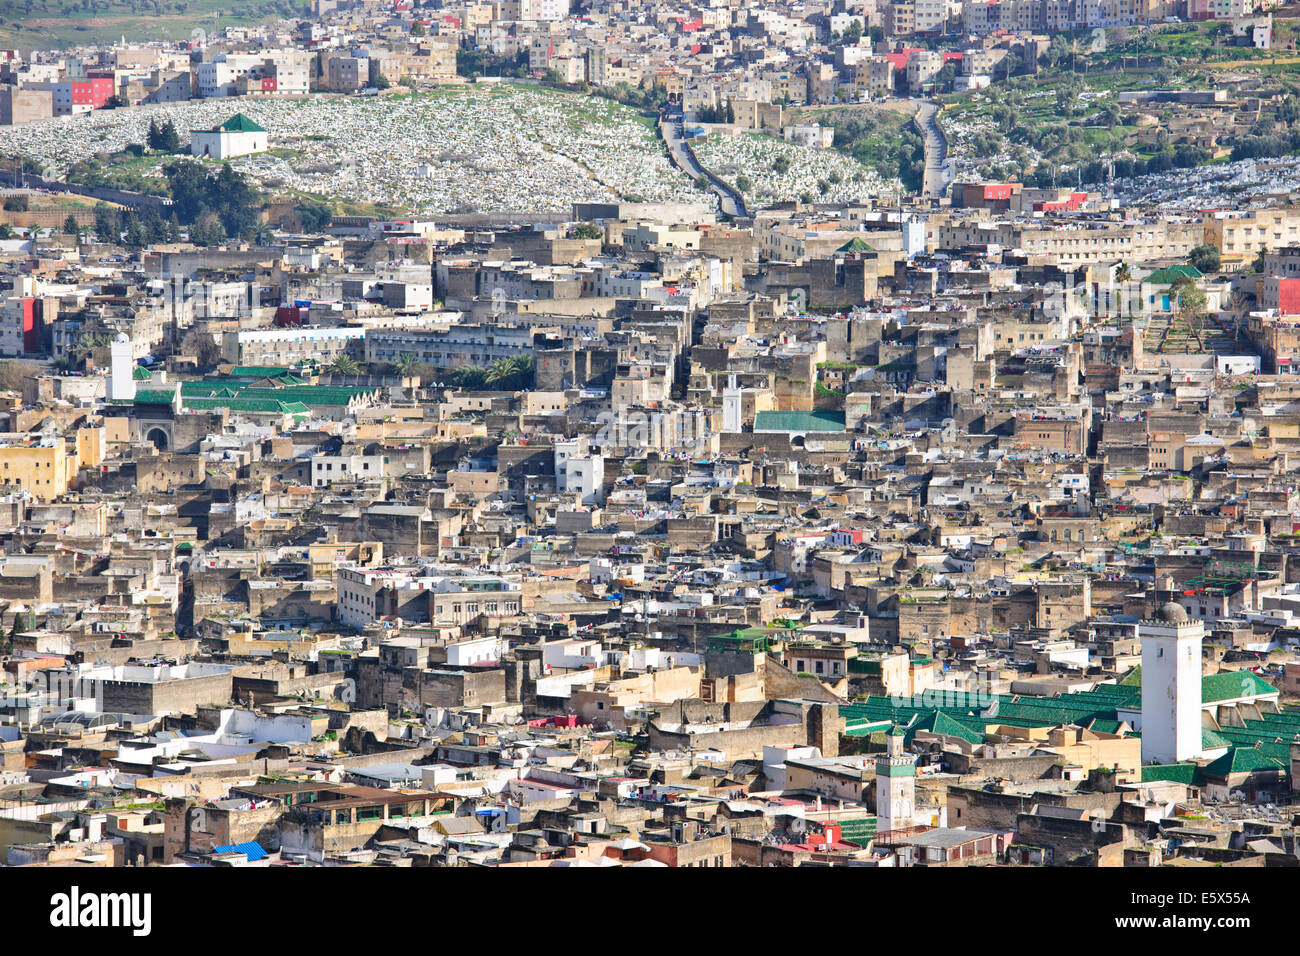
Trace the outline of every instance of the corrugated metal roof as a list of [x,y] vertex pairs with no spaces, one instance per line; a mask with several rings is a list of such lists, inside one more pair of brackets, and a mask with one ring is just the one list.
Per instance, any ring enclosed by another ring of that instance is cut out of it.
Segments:
[[268,853],[255,841],[245,842],[222,846],[214,847],[214,853],[229,853],[236,852],[245,854],[250,862],[255,862],[269,857]]

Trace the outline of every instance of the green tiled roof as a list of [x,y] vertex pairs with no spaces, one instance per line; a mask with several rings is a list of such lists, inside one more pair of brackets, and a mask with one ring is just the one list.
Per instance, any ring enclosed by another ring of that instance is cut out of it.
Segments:
[[1235,747],[1226,754],[1207,765],[1202,772],[1207,776],[1223,778],[1231,774],[1252,772],[1262,770],[1289,770],[1289,763],[1267,752],[1264,748],[1246,747]]
[[273,385],[248,385],[224,377],[217,379],[183,383],[181,389],[186,405],[190,407],[192,400],[212,398],[271,401],[304,405],[309,407],[326,406],[345,406],[358,397],[374,394],[376,389],[351,386],[324,386],[295,384]]
[[351,386],[294,385],[281,388],[259,387],[254,386],[243,389],[243,395],[262,397],[273,397],[289,401],[299,401],[310,406],[323,405],[345,405],[358,397],[375,394],[376,389]]
[[845,416],[843,412],[830,410],[812,411],[761,411],[756,414],[754,431],[773,431],[796,432],[806,431],[841,432],[845,430]]
[[[923,717],[938,713],[961,720],[968,729],[978,725],[1005,724],[1034,727],[1074,724],[1112,733],[1119,729],[1119,710],[1132,711],[1141,707],[1141,686],[1117,685],[1100,685],[1092,690],[1047,697],[998,695],[990,701],[966,702],[959,697],[955,703],[929,706],[918,698],[907,698],[897,703],[889,697],[873,697],[840,707],[840,715],[851,721],[862,722]],[[1223,742],[1235,744],[1234,733],[1248,733],[1252,741],[1260,738],[1261,734],[1289,739],[1300,732],[1300,710],[1269,714],[1264,721],[1247,721],[1247,728],[1222,728]],[[1227,698],[1214,695],[1216,686],[1222,685],[1218,678],[1238,675],[1212,675],[1203,679],[1204,699],[1208,702]],[[1272,693],[1274,688],[1251,674],[1257,694]],[[1240,681],[1233,685],[1233,693],[1240,694]]]
[[868,722],[846,722],[845,736],[856,737],[870,737],[881,734],[891,726],[891,722],[887,720]]
[[770,647],[765,631],[760,628],[749,628],[728,633],[714,635],[707,638],[706,645],[709,650],[716,650],[746,653],[760,653],[768,651]]
[[291,370],[286,367],[235,366],[230,370],[229,377],[236,378],[272,378],[287,375]]
[[[1140,672],[1135,667],[1119,684],[1099,686],[1093,690],[1047,697],[1001,696],[966,703],[959,695],[954,703],[925,704],[921,698],[873,697],[839,706],[850,736],[880,736],[880,730],[894,722],[907,724],[909,736],[923,729],[981,742],[987,728],[1000,724],[1033,727],[1073,724],[1109,734],[1120,730],[1119,710],[1131,711],[1141,707]],[[1244,725],[1202,730],[1202,748],[1212,750],[1227,747],[1229,752],[1206,767],[1203,773],[1219,777],[1256,770],[1276,769],[1289,772],[1291,742],[1300,740],[1300,709],[1290,708],[1243,720]],[[1276,693],[1276,689],[1256,675],[1247,671],[1202,677],[1202,698],[1207,704],[1243,696],[1262,696]],[[1143,781],[1172,780],[1185,783],[1198,782],[1203,774],[1192,763],[1143,767]]]
[[1202,678],[1202,703],[1209,703],[1249,696],[1257,696],[1277,693],[1277,689],[1273,687],[1251,671],[1238,671],[1236,672],[1225,672]]
[[1143,284],[1162,285],[1171,285],[1180,278],[1198,279],[1203,277],[1202,273],[1191,265],[1176,265],[1156,270],[1142,280]]
[[292,414],[308,416],[311,412],[307,406],[299,402],[284,402],[272,399],[209,397],[185,398],[185,407],[194,410],[211,410],[219,408],[226,408],[235,412]]
[[235,398],[241,390],[233,386],[226,386],[210,387],[202,382],[184,382],[181,387],[182,397],[194,397],[198,398],[211,397],[220,397]]
[[219,129],[224,131],[233,132],[266,132],[265,129],[253,121],[241,112],[234,115],[220,125]]
[[1087,729],[1100,733],[1113,734],[1118,734],[1122,728],[1126,726],[1124,721],[1116,720],[1098,719],[1091,722]]
[[1190,785],[1196,782],[1198,767],[1193,763],[1178,763],[1163,765],[1150,765],[1142,767],[1141,782],[1153,782],[1164,781],[1180,783]]
[[1231,746],[1231,742],[1227,739],[1213,730],[1208,728],[1202,728],[1202,750],[1208,750]]
[[856,237],[835,250],[836,252],[853,253],[874,251],[871,245],[860,237]]
[[151,388],[137,389],[134,401],[139,404],[171,404],[175,396],[175,388]]
[[934,733],[957,737],[976,745],[984,743],[985,734],[982,727],[971,727],[969,723],[941,712],[936,712],[929,721],[930,727],[918,727],[918,729],[927,729]]
[[137,381],[146,381],[152,379],[152,374],[148,369],[143,366],[137,366],[132,374],[133,379]]

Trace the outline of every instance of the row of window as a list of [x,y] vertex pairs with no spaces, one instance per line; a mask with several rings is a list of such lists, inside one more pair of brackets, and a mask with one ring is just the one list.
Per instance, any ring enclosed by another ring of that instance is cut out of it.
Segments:
[[[824,660],[813,660],[814,669],[813,672],[820,675],[826,673]],[[808,666],[809,662],[804,660],[794,662],[796,671],[805,673],[809,673]],[[841,665],[839,661],[832,661],[831,664],[830,674],[837,675],[841,673]]]

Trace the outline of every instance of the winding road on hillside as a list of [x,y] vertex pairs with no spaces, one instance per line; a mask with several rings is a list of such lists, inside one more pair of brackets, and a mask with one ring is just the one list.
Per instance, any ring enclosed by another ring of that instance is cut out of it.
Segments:
[[943,196],[951,179],[951,171],[947,163],[947,140],[937,123],[938,105],[932,102],[926,101],[921,103],[915,118],[916,124],[924,137],[925,145],[925,167],[922,194],[926,198],[937,199]]
[[748,214],[741,194],[731,186],[701,166],[684,136],[681,115],[667,116],[659,122],[658,127],[674,164],[696,180],[703,176],[709,183],[713,191],[718,195],[721,212],[733,218],[746,218]]

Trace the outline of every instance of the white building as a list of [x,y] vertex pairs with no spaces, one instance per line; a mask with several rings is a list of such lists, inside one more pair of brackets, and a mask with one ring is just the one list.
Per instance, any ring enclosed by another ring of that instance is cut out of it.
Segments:
[[1144,621],[1139,626],[1142,649],[1141,746],[1143,763],[1172,763],[1196,758],[1202,751],[1202,669],[1201,658],[1204,623],[1190,619],[1185,609],[1173,602],[1161,607],[1156,621]]
[[573,638],[548,642],[538,645],[542,648],[544,668],[548,671],[553,668],[578,669],[600,666],[604,661],[604,654],[602,644],[595,640]]
[[508,20],[543,21],[558,22],[569,16],[570,0],[507,0],[501,6],[501,19]]
[[446,645],[446,664],[455,667],[468,667],[499,660],[501,653],[502,641],[496,637],[479,637],[454,642]]
[[604,461],[603,455],[589,453],[586,440],[556,441],[553,449],[556,486],[557,492],[561,494],[575,493],[583,504],[598,504],[603,501]]
[[383,477],[385,458],[381,455],[337,455],[319,454],[312,457],[312,486],[319,488],[326,487],[336,482],[358,481]]
[[893,727],[886,736],[887,748],[885,755],[876,758],[876,789],[877,833],[913,826],[915,809],[915,758],[903,750],[904,738],[901,729]]
[[723,424],[722,429],[724,433],[733,434],[742,431],[743,424],[742,405],[742,390],[738,388],[735,374],[730,374],[728,381],[728,385],[723,394]]
[[816,123],[811,124],[795,125],[783,127],[782,132],[784,140],[809,148],[830,148],[833,144],[835,128],[829,126],[824,127]]
[[395,568],[379,569],[344,567],[339,569],[336,581],[338,601],[335,612],[339,622],[358,628],[385,617],[399,617],[406,621],[462,625],[484,616],[491,618],[510,617],[520,613],[522,606],[522,590],[519,582],[493,575],[461,575],[443,574],[431,569],[424,570]]
[[359,347],[365,336],[365,329],[350,327],[300,327],[277,329],[255,329],[225,332],[222,337],[222,356],[225,361],[240,365],[283,367],[305,361],[328,363],[341,353],[351,351],[354,343]]
[[425,364],[438,368],[454,369],[464,365],[490,366],[495,360],[531,354],[533,332],[529,326],[512,327],[487,323],[454,323],[445,328],[370,328],[364,336],[366,362],[394,362],[407,352]]
[[108,396],[110,400],[131,400],[135,398],[136,386],[134,375],[134,347],[130,338],[124,333],[119,333],[110,344],[110,376],[108,386]]
[[310,57],[298,51],[273,51],[265,53],[247,54],[223,53],[216,56],[212,61],[199,64],[195,70],[199,97],[206,98],[251,95],[306,95],[310,89]]
[[219,126],[209,130],[191,130],[191,152],[193,156],[217,159],[225,159],[267,151],[268,145],[268,132],[242,113],[238,113]]

